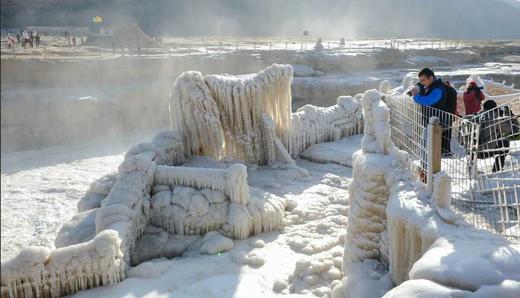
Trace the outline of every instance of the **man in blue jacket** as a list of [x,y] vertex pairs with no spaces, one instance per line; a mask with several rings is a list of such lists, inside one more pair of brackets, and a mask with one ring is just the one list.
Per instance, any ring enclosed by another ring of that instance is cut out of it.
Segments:
[[418,75],[420,82],[417,86],[410,91],[410,95],[413,97],[414,101],[421,105],[435,108],[444,111],[448,112],[447,93],[445,85],[440,78],[436,78],[434,73],[430,68],[425,68],[420,71]]
[[[414,88],[409,91],[408,94],[413,97],[414,101],[422,106],[423,126],[426,127],[429,121],[429,118],[435,116],[439,118],[443,130],[442,137],[442,153],[446,155],[450,155],[451,148],[450,144],[451,140],[451,128],[453,121],[453,117],[449,114],[448,93],[445,83],[439,78],[437,78],[432,70],[428,68],[425,68],[420,71],[418,75],[420,83],[414,86]],[[438,110],[446,112],[446,113],[439,112]]]

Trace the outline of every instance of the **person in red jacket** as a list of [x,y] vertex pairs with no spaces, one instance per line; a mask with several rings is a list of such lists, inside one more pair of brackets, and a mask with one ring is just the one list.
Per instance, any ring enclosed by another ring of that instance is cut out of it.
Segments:
[[470,82],[466,91],[465,93],[464,91],[463,97],[465,108],[465,114],[468,115],[474,114],[480,111],[481,109],[481,102],[485,99],[485,95],[483,94],[481,90],[482,88],[477,86],[476,82],[472,81],[473,82]]

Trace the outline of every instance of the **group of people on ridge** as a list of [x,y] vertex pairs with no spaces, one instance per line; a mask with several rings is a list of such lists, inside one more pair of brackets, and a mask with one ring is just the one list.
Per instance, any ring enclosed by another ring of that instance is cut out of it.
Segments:
[[7,44],[8,48],[13,48],[15,47],[17,43],[21,45],[21,47],[26,48],[28,47],[26,46],[34,47],[34,46],[38,47],[40,44],[40,37],[37,32],[38,31],[33,32],[32,30],[23,30],[25,31],[20,30],[16,35],[16,39],[10,34],[12,33],[8,33],[7,38]]

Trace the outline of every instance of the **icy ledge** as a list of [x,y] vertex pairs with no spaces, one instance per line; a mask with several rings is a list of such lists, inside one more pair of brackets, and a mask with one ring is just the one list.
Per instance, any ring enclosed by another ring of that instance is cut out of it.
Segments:
[[451,192],[446,188],[445,177],[441,174],[435,178],[442,182],[437,183],[431,204],[424,191],[424,186],[411,178],[407,154],[397,149],[390,139],[389,110],[380,99],[381,95],[376,90],[369,90],[363,96],[362,102],[365,124],[361,150],[355,153],[353,160],[353,181],[350,187],[351,205],[343,264],[343,280],[332,290],[332,297],[515,297],[520,293],[520,244],[509,242],[499,236],[471,228],[445,208]]
[[2,288],[1,297],[57,297],[73,293],[79,290],[116,283],[125,278],[123,255],[120,249],[120,239],[114,230],[105,230],[90,241],[50,251],[43,247],[28,247],[24,249],[15,257],[3,263],[1,268]]

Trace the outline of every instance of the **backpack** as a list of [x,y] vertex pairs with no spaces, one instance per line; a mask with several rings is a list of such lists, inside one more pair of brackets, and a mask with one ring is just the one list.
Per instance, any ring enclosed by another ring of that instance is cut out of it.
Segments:
[[501,116],[510,117],[510,120],[508,124],[510,125],[511,129],[511,134],[512,136],[516,136],[520,134],[520,122],[518,116],[515,115],[507,105],[504,105],[499,108]]
[[447,99],[446,106],[446,111],[453,114],[457,114],[457,92],[455,88],[453,87],[449,81],[445,81],[446,97],[446,101]]

